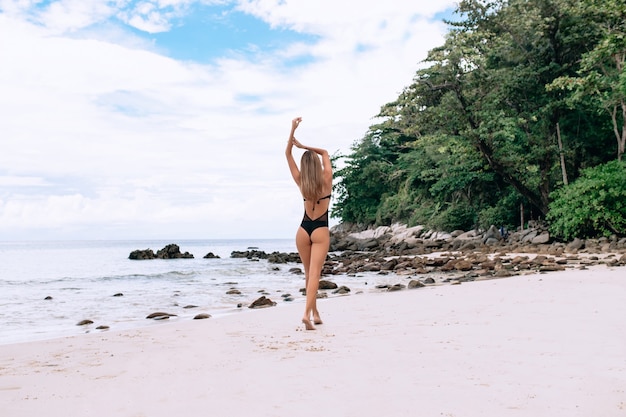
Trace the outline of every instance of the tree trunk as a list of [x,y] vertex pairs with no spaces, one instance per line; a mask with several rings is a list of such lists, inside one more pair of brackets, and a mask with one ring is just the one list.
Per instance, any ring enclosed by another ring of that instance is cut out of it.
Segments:
[[[613,106],[613,111],[611,112],[611,116],[613,127],[614,132],[617,142],[618,147],[617,154],[617,158],[620,162],[625,151],[626,141],[626,102],[621,101],[619,106],[617,105]],[[622,120],[621,133],[617,119],[617,115],[618,107],[621,107],[622,113]]]
[[565,164],[565,160],[562,141],[560,131],[560,127],[558,122],[557,121],[556,126],[557,139],[558,143],[560,156],[560,165],[561,163],[563,182],[566,187],[568,184],[568,180],[566,168]]

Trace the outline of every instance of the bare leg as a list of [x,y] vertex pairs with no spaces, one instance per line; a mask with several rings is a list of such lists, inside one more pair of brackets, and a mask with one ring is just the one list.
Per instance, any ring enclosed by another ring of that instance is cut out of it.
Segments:
[[322,270],[328,251],[330,239],[328,228],[317,228],[310,237],[302,228],[299,228],[296,237],[296,243],[305,269],[306,291],[306,300],[304,316],[302,320],[307,330],[314,330],[315,328],[311,323],[311,315],[316,324],[322,323],[317,307],[317,293]]

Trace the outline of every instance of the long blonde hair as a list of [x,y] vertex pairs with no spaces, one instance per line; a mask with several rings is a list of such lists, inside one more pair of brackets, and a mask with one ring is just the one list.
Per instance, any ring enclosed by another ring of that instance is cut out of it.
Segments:
[[313,201],[317,201],[322,195],[324,191],[323,189],[324,185],[322,164],[316,153],[306,150],[301,157],[300,176],[300,189],[303,196],[306,200]]

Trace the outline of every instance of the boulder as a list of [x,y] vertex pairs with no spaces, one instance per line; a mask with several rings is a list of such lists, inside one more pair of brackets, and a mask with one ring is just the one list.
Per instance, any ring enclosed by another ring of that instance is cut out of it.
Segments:
[[181,253],[179,246],[176,244],[170,244],[157,251],[156,258],[161,259],[173,259],[184,258],[189,259],[195,257],[188,252]]
[[550,242],[550,236],[549,232],[546,231],[534,237],[531,241],[531,243],[536,244],[546,244]]
[[262,296],[256,300],[251,304],[250,303],[249,308],[261,308],[274,306],[278,303],[272,301],[272,300],[264,296]]

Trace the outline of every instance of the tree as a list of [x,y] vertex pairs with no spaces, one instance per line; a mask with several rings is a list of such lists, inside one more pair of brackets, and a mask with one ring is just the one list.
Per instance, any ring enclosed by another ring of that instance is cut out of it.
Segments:
[[607,236],[614,234],[622,236],[626,235],[626,183],[624,179],[626,175],[626,162],[614,160],[608,163],[584,170],[580,178],[569,186],[560,189],[554,193],[549,217],[551,234],[565,239],[591,237],[600,235]]
[[570,99],[570,105],[575,106],[589,94],[595,98],[598,108],[610,115],[614,135],[617,142],[617,159],[621,160],[625,150],[626,140],[626,5],[623,0],[585,0],[573,2],[569,8],[571,12],[585,17],[588,31],[597,35],[601,39],[596,44],[594,48],[582,55],[580,68],[575,76],[562,76],[549,85],[549,89],[564,89],[576,92]]

